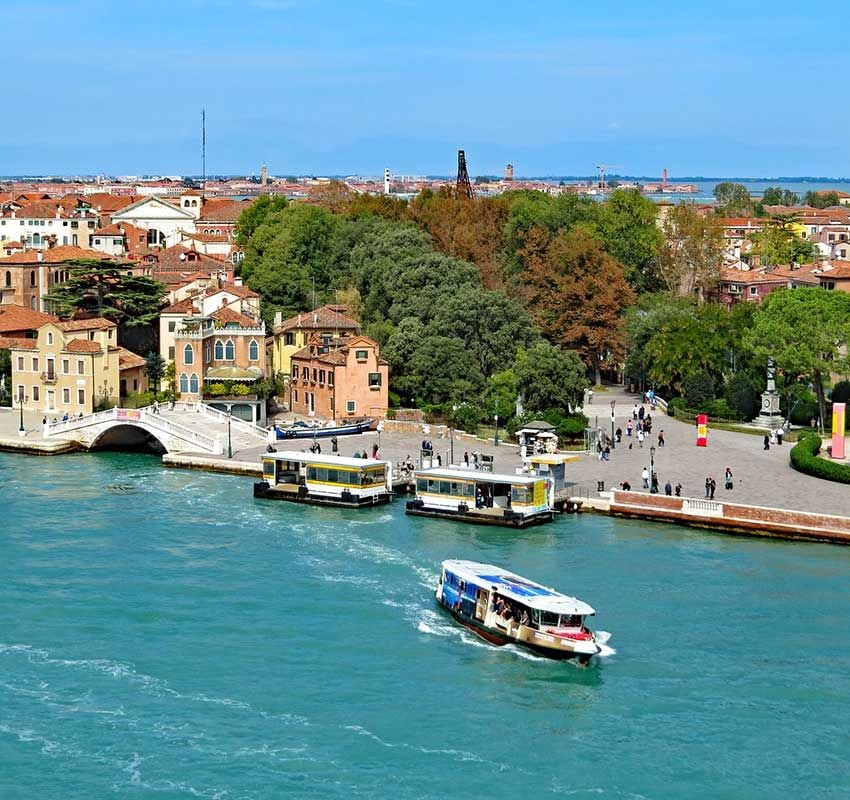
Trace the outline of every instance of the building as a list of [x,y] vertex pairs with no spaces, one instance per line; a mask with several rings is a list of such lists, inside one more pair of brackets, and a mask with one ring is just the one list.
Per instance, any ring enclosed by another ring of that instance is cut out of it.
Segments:
[[23,398],[23,409],[51,415],[75,415],[91,413],[100,406],[115,406],[122,397],[132,393],[146,391],[147,385],[144,369],[145,360],[117,345],[117,324],[103,318],[61,322],[53,320],[44,323],[37,330],[37,338],[20,340],[10,351],[12,363],[12,384],[16,404]]
[[[183,302],[191,313],[175,321],[173,359],[178,390],[183,400],[203,400],[205,387],[214,384],[252,384],[266,377],[265,323],[224,307],[207,316],[196,315],[197,307],[190,298]],[[234,414],[261,423],[264,419],[265,401],[255,401],[244,408],[232,408]]]
[[99,214],[89,204],[71,196],[55,199],[30,199],[20,195],[18,199],[0,204],[0,241],[17,241],[31,249],[40,249],[58,245],[88,246],[90,234],[101,225]]
[[111,222],[118,225],[129,224],[137,228],[146,229],[147,246],[169,247],[180,243],[182,231],[194,232],[196,222],[201,215],[202,197],[191,189],[179,197],[174,203],[157,196],[149,196],[127,206],[112,214]]
[[762,267],[750,269],[723,268],[720,273],[719,291],[720,302],[730,307],[740,302],[754,302],[760,304],[767,295],[779,289],[823,285],[819,275],[818,265],[810,264],[803,265],[793,264],[789,266],[777,267]]
[[273,333],[272,367],[274,374],[290,375],[290,357],[306,346],[312,337],[317,336],[322,342],[336,340],[345,335],[359,334],[361,330],[359,322],[348,314],[348,308],[342,305],[326,305],[309,312],[300,313],[284,321],[276,321]]
[[514,168],[513,164],[507,164],[504,171],[504,181],[509,182],[514,182]]
[[289,405],[291,411],[322,419],[369,417],[382,419],[386,416],[388,407],[388,363],[380,357],[379,343],[363,335],[343,336],[331,340],[312,334],[308,344],[291,356],[290,396]]

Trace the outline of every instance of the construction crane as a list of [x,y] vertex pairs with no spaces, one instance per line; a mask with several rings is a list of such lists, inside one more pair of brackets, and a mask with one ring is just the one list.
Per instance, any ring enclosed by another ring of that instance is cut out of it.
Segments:
[[605,177],[606,171],[616,168],[621,168],[621,165],[611,164],[598,164],[596,168],[599,174],[599,179],[598,188],[605,190],[606,186]]

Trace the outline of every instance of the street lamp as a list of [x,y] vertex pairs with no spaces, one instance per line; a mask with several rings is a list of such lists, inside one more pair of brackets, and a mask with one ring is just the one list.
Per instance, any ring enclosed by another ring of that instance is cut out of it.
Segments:
[[654,459],[656,448],[654,445],[650,447],[650,474],[651,480],[655,473],[654,464]]
[[229,408],[226,415],[227,424],[228,440],[228,459],[232,458],[231,426],[232,411]]
[[24,425],[23,410],[24,403],[28,402],[28,397],[23,392],[23,387],[21,387],[21,391],[18,395],[18,399],[20,410],[20,423],[18,432],[20,437],[24,437],[26,434],[26,430]]
[[612,399],[610,403],[611,409],[611,449],[615,449],[615,409],[616,401]]
[[499,417],[497,411],[495,414],[495,423],[494,442],[494,446],[498,446],[499,444],[498,432],[499,422]]

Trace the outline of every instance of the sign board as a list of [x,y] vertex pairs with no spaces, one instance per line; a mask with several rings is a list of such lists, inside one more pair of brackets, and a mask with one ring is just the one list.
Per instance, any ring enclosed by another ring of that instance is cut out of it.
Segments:
[[708,420],[708,414],[699,414],[697,417],[697,441],[696,443],[698,447],[707,447]]
[[832,458],[838,458],[843,459],[845,456],[845,435],[846,403],[834,403],[833,408],[832,431]]

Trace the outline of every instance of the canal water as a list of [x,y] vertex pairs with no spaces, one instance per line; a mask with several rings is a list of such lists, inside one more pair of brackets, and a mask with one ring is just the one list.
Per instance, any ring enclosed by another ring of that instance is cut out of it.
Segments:
[[[403,503],[358,513],[252,500],[248,479],[161,469],[157,458],[104,453],[46,458],[0,455],[3,504],[0,540],[0,798],[359,798],[528,797],[679,798],[845,798],[850,792],[850,550],[827,545],[751,540],[585,515],[519,533],[403,516]],[[435,608],[432,592],[440,561],[449,556],[491,561],[575,594],[597,608],[596,628],[610,632],[613,652],[589,669],[483,644]]]

